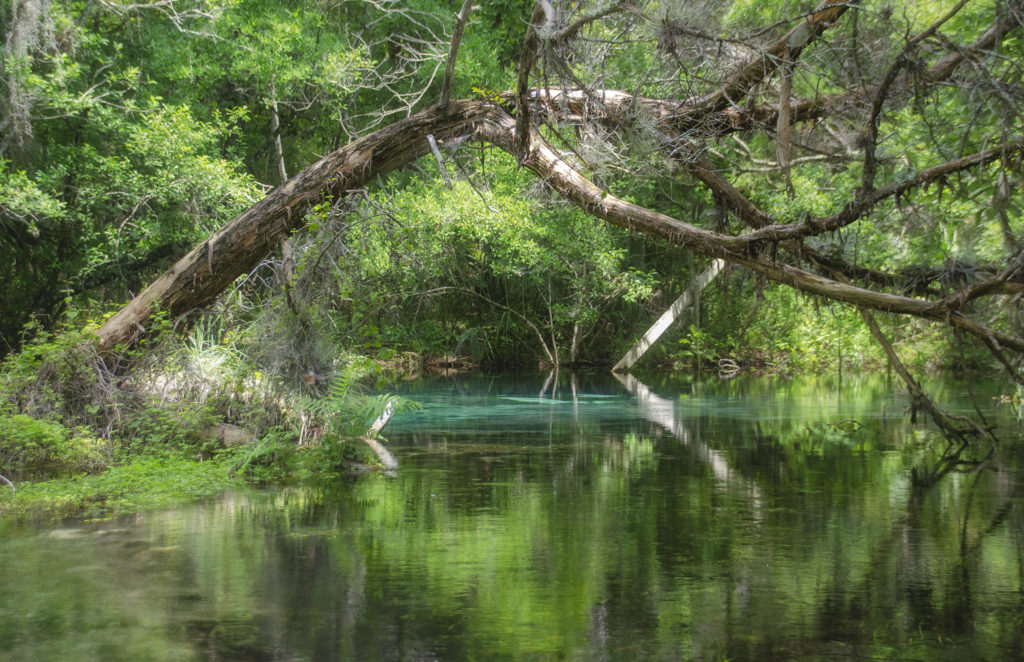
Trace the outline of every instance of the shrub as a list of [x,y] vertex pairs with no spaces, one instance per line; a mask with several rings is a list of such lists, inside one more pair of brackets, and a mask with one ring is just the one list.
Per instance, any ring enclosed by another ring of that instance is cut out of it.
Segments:
[[86,428],[69,429],[57,423],[36,419],[26,415],[17,414],[13,415],[0,415],[0,462],[3,466],[24,469],[44,468],[93,469],[103,466],[106,460],[105,444],[88,433]]

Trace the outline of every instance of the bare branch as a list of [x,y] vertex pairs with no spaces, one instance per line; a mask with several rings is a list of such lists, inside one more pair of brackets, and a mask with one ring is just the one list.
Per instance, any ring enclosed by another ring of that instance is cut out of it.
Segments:
[[531,72],[535,63],[540,42],[538,35],[538,29],[543,25],[553,20],[553,10],[548,0],[539,0],[536,5],[529,20],[524,39],[518,73],[516,97],[517,101],[516,116],[516,130],[519,159],[525,158],[529,143],[530,119],[529,102],[529,81]]
[[447,62],[440,100],[438,105],[441,110],[445,109],[449,102],[453,81],[456,57],[465,25],[468,19],[473,4],[473,0],[464,0],[462,7],[457,17],[456,23],[451,40],[450,48],[448,53]]
[[763,80],[778,68],[785,59],[796,60],[802,51],[838,19],[851,5],[845,0],[825,0],[815,11],[782,37],[771,44],[737,70],[720,89],[711,94],[687,104],[681,116],[677,121],[686,124],[696,118],[724,111],[744,99],[753,85]]
[[[209,302],[241,273],[246,273],[273,248],[273,240],[304,224],[304,211],[325,195],[340,200],[350,190],[362,188],[370,179],[416,159],[428,150],[426,136],[429,132],[444,139],[474,138],[485,140],[516,156],[520,154],[516,120],[486,100],[453,101],[445,113],[433,108],[369,135],[329,155],[296,176],[199,245],[97,331],[99,351],[110,352],[117,344],[129,342],[146,323],[156,304],[173,316]],[[531,132],[522,165],[539,176],[551,189],[591,214],[613,224],[656,237],[713,258],[719,258],[750,269],[782,284],[833,300],[867,308],[910,315],[949,324],[997,346],[1024,353],[1024,340],[992,329],[943,304],[865,289],[820,276],[751,251],[751,241],[705,230],[617,198],[587,179],[556,153],[536,132]]]
[[874,94],[870,113],[867,121],[864,140],[864,163],[862,172],[861,193],[866,194],[873,189],[877,162],[875,156],[878,139],[878,131],[882,107],[899,72],[906,64],[906,57],[917,44],[936,33],[939,27],[956,15],[971,0],[961,0],[958,4],[924,31],[906,42],[883,77]]
[[977,153],[922,170],[915,174],[902,177],[886,186],[868,195],[850,203],[840,212],[830,217],[806,220],[800,223],[768,226],[743,235],[741,240],[754,242],[765,241],[779,241],[821,234],[837,230],[850,224],[864,216],[877,204],[885,199],[900,195],[911,189],[939,180],[954,173],[985,165],[1003,157],[1005,154],[1024,150],[1024,138],[1018,138]]

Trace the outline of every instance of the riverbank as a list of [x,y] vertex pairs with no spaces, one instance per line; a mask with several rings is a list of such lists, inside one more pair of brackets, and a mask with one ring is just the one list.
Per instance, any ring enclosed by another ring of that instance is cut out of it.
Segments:
[[231,470],[234,461],[229,457],[216,460],[195,461],[164,455],[149,454],[109,468],[97,474],[83,474],[19,483],[12,489],[6,487],[0,495],[0,517],[23,519],[60,519],[70,517],[101,519],[124,513],[160,508],[213,496],[228,488],[242,485],[245,481]]

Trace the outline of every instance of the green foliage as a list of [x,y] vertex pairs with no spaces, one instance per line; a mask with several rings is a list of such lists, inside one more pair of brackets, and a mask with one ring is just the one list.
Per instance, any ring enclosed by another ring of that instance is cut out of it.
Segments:
[[64,216],[65,204],[59,199],[52,197],[39,187],[27,174],[24,170],[18,170],[6,159],[0,158],[0,223],[7,234],[15,236],[26,233],[33,239],[38,239],[42,230],[52,231],[57,229],[49,226],[58,224]]
[[379,418],[389,412],[398,413],[422,409],[419,404],[406,398],[388,393],[369,395],[359,392],[356,383],[357,379],[366,373],[367,366],[366,362],[352,361],[342,368],[330,383],[326,393],[318,396],[305,396],[298,401],[298,409],[309,417],[309,425],[319,428],[319,447],[312,452],[313,458],[306,464],[320,470],[336,470],[357,459],[362,443],[352,441],[367,434],[371,425]]
[[[435,162],[429,158],[374,184],[359,205],[318,204],[295,243],[295,280],[287,283],[269,259],[225,298],[215,317],[164,322],[189,333],[189,340],[131,366],[149,388],[121,388],[87,348],[76,340],[35,335],[137,293],[157,270],[256,200],[279,177],[271,116],[275,112],[287,171],[292,174],[342,141],[435,101],[453,10],[440,0],[389,3],[234,0],[158,5],[114,3],[50,3],[43,36],[27,55],[4,63],[9,85],[19,90],[32,128],[24,150],[0,151],[0,347],[13,351],[25,338],[35,347],[3,369],[3,392],[11,411],[149,440],[195,439],[202,420],[217,418],[264,429],[294,425],[294,402],[274,395],[300,388],[303,374],[332,375],[338,357],[350,352],[461,355],[486,366],[613,362],[690,280],[694,265],[683,252],[637,238],[565,206],[505,156],[443,144],[453,188],[443,188]],[[819,251],[945,292],[977,275],[962,265],[997,263],[1010,251],[1006,237],[1024,233],[1013,191],[1021,179],[1006,160],[876,205],[876,213],[839,233],[808,242]],[[582,42],[564,44],[542,57],[549,74],[610,87],[674,98],[698,96],[745,56],[739,45],[691,62],[674,24],[696,33],[771,39],[790,29],[814,4],[741,2],[719,4],[668,2],[651,9],[642,28],[634,12],[614,13],[581,27]],[[856,316],[801,297],[745,281],[709,295],[669,348],[656,348],[665,364],[735,358],[788,370],[879,360]],[[773,165],[775,138],[740,133],[707,141],[708,158],[728,169],[735,187],[783,223],[839,212],[861,184],[857,117],[798,125],[801,159],[790,171],[792,190]],[[552,144],[599,184],[625,199],[719,231],[741,230],[702,187],[695,187],[658,127],[636,117],[614,136],[595,125],[541,129]],[[964,73],[965,81],[885,106],[880,117],[879,182],[909,178],[923,167],[978,149],[999,133],[1019,134],[1018,112],[1002,93]],[[876,79],[911,35],[956,5],[944,0],[897,8],[872,0],[861,4],[802,55],[793,95],[812,99]],[[530,1],[476,3],[459,52],[454,95],[491,99],[512,87]],[[966,44],[989,25],[995,3],[970,4],[940,30],[944,38]],[[985,74],[1013,89],[1020,38],[1007,37]],[[909,350],[912,363],[938,354],[955,363],[946,338],[929,333],[923,350]],[[939,46],[928,42],[907,52],[907,71],[914,74]],[[773,105],[775,79],[768,79],[750,103]],[[577,18],[608,7],[598,3],[563,8]],[[946,274],[917,277],[923,264],[944,265]],[[153,413],[152,402],[187,419]],[[127,424],[126,407],[136,407],[141,416]],[[942,136],[961,136],[954,149]]]
[[53,517],[80,515],[95,517],[155,508],[214,495],[240,483],[229,475],[227,462],[221,461],[191,461],[168,455],[149,454],[95,475],[81,475],[34,483],[21,483],[17,492],[0,495],[0,512],[7,516],[22,517],[44,514]]
[[130,420],[121,429],[127,452],[138,452],[160,447],[177,450],[188,455],[197,454],[201,457],[207,457],[219,447],[215,439],[210,439],[207,432],[218,420],[211,405],[192,402],[177,403],[149,399],[141,406],[133,407]]
[[0,466],[7,468],[24,469],[57,469],[90,470],[103,465],[106,461],[107,444],[94,437],[87,428],[68,429],[60,424],[36,419],[21,414],[11,415],[0,415]]
[[[372,196],[357,212],[369,220],[360,223],[342,215],[347,209],[325,210],[302,238],[309,247],[296,271],[300,276],[295,289],[320,314],[340,300],[330,323],[348,346],[406,348],[426,354],[450,354],[473,349],[472,360],[493,365],[548,361],[548,352],[562,363],[609,358],[611,346],[597,342],[607,326],[619,324],[625,333],[637,323],[638,312],[653,292],[658,276],[654,268],[631,265],[628,234],[591,218],[577,210],[530,198],[528,180],[509,157],[490,157],[484,166],[471,162],[457,164],[464,174],[449,190],[438,179],[404,175],[391,177],[386,190]],[[492,182],[485,190],[472,180],[485,168]],[[424,168],[437,168],[429,160],[423,162]]]
[[252,443],[232,459],[231,472],[235,475],[245,475],[258,479],[264,479],[281,476],[289,468],[290,460],[296,453],[297,434],[291,429],[276,426],[267,430],[259,439]]
[[121,400],[105,363],[96,353],[90,327],[79,329],[64,329],[59,335],[35,329],[30,325],[25,332],[35,332],[32,340],[19,351],[6,357],[0,365],[0,411],[25,414],[36,418],[55,420],[69,427],[86,425],[96,430],[108,430],[110,425],[117,417]]

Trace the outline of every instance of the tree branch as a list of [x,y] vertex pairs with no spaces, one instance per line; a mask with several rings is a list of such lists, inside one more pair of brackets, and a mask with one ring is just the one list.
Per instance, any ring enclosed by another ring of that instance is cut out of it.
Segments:
[[209,302],[239,275],[247,272],[273,249],[275,239],[303,225],[305,209],[327,195],[338,201],[351,190],[363,187],[370,179],[416,159],[428,150],[426,134],[431,133],[443,139],[477,138],[493,144],[515,156],[526,153],[522,165],[539,176],[551,189],[591,214],[610,223],[748,268],[776,282],[833,300],[873,309],[910,315],[945,323],[1005,348],[1024,353],[1024,339],[997,332],[955,310],[933,302],[870,290],[831,280],[753,252],[749,235],[743,239],[706,230],[617,198],[591,182],[560,157],[535,131],[527,133],[527,148],[521,152],[517,121],[492,103],[482,100],[453,101],[445,113],[433,108],[368,135],[340,149],[303,171],[196,247],[97,331],[99,351],[108,353],[118,344],[130,342],[158,307],[173,316]]
[[529,143],[529,133],[531,124],[529,102],[530,90],[529,81],[531,72],[535,63],[540,43],[538,35],[538,27],[553,20],[553,10],[548,0],[539,0],[536,4],[527,26],[522,49],[518,72],[516,96],[516,133],[517,139],[516,154],[518,158],[522,159],[526,158],[526,153]]
[[913,175],[899,179],[865,197],[850,202],[841,212],[828,217],[811,219],[798,223],[765,226],[737,238],[747,242],[780,241],[816,235],[834,231],[851,224],[870,212],[874,206],[885,199],[900,195],[913,188],[939,180],[951,174],[990,163],[1009,153],[1024,150],[1024,138],[1017,138],[973,154],[922,170]]
[[457,18],[450,44],[440,99],[437,107],[441,110],[447,109],[452,88],[456,58],[463,32],[473,4],[473,0],[464,0],[463,4]]

